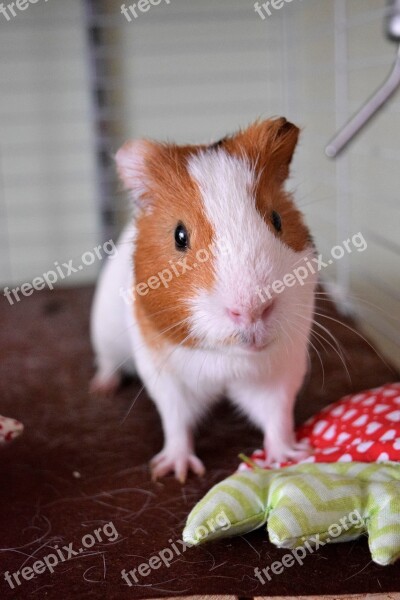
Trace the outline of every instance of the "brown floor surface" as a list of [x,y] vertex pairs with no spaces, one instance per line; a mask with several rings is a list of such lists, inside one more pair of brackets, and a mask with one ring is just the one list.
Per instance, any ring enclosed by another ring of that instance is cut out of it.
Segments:
[[[239,451],[249,452],[260,444],[261,436],[236,415],[227,403],[222,403],[210,416],[197,437],[198,453],[209,469],[204,480],[192,479],[183,487],[169,477],[160,483],[151,483],[147,463],[162,446],[162,434],[156,410],[143,392],[125,420],[132,400],[141,386],[135,381],[126,386],[112,399],[95,399],[86,393],[92,370],[92,359],[88,333],[88,319],[92,288],[38,293],[10,307],[5,299],[0,303],[0,413],[20,419],[27,427],[23,437],[1,451],[0,472],[0,598],[36,598],[40,599],[85,598],[125,599],[197,594],[234,594],[244,597],[275,595],[300,595],[400,591],[400,565],[383,568],[371,563],[366,540],[328,546],[307,557],[303,566],[294,566],[262,587],[252,574],[255,567],[263,568],[282,556],[282,551],[269,544],[264,531],[186,551],[168,568],[164,566],[142,578],[139,585],[128,587],[120,577],[121,570],[134,568],[180,538],[185,518],[192,506],[211,486],[237,468]],[[322,356],[325,372],[323,384],[319,360],[312,353],[312,372],[301,394],[297,414],[298,422],[344,394],[398,379],[398,375],[381,361],[365,342],[347,328],[325,320],[344,348],[350,373],[349,379],[339,358],[330,346]],[[43,573],[11,590],[4,578],[4,571],[15,572],[54,551],[52,547],[72,544],[79,549],[81,538],[110,520],[114,523],[120,537],[112,544],[97,543],[94,548],[56,566],[53,574]],[[331,316],[336,317],[333,307],[324,302]]]

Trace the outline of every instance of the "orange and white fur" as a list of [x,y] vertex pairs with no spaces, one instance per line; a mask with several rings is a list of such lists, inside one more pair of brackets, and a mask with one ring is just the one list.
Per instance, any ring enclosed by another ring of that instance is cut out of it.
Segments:
[[[136,214],[122,235],[116,256],[109,260],[99,279],[92,314],[92,338],[97,360],[97,370],[91,389],[105,391],[115,388],[124,369],[137,371],[160,413],[165,437],[164,448],[151,462],[154,478],[172,472],[182,482],[190,469],[201,476],[205,468],[194,452],[193,429],[207,410],[222,396],[226,396],[263,431],[265,448],[270,461],[304,457],[309,449],[296,443],[293,431],[293,406],[307,369],[307,349],[314,308],[315,276],[310,275],[305,285],[295,285],[263,302],[257,291],[283,278],[314,253],[309,232],[291,196],[284,188],[299,133],[298,128],[281,117],[256,123],[249,128],[209,146],[180,146],[144,140],[127,142],[115,156],[119,174],[133,198]],[[155,282],[166,268],[174,273],[167,286]],[[120,290],[134,290],[131,303],[124,302]],[[209,259],[204,261],[204,251],[208,249]]]

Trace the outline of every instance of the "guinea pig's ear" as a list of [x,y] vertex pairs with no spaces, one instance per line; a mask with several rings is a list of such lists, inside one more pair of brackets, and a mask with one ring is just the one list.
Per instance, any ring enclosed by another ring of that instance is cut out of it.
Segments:
[[299,136],[299,128],[282,117],[281,118],[271,119],[256,122],[246,129],[233,136],[225,146],[236,154],[247,156],[255,167],[266,174],[271,181],[271,178],[281,184],[285,181],[289,174],[289,169]]
[[118,173],[126,189],[131,191],[135,201],[139,201],[143,199],[149,187],[148,161],[155,151],[157,144],[146,140],[136,140],[126,142],[118,151],[115,157]]
[[268,155],[270,151],[269,161],[276,167],[276,176],[279,182],[283,183],[288,178],[290,171],[290,166],[298,140],[300,132],[299,128],[282,117],[271,122],[270,136],[271,141],[268,145],[270,149]]

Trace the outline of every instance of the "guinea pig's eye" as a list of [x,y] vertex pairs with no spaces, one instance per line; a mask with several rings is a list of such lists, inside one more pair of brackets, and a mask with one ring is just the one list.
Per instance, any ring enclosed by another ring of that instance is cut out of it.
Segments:
[[176,227],[174,236],[176,249],[180,251],[185,251],[189,246],[189,235],[186,228],[185,227],[182,223],[178,223]]
[[277,232],[281,232],[282,228],[282,222],[281,217],[279,213],[275,211],[272,211],[271,218],[272,223]]

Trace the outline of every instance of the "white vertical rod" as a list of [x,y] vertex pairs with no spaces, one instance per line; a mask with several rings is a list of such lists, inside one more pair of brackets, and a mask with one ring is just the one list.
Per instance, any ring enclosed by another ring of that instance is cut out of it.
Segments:
[[[349,111],[348,66],[348,45],[346,21],[347,13],[347,0],[335,0],[334,13],[335,36],[334,34],[335,54],[335,111],[336,127],[338,128],[347,120]],[[351,230],[352,211],[350,203],[349,184],[349,159],[347,153],[336,160],[336,186],[337,190],[336,209],[336,227],[337,243],[340,244],[349,237]],[[337,289],[344,309],[349,308],[349,296],[351,277],[349,255],[346,254],[337,264]]]

